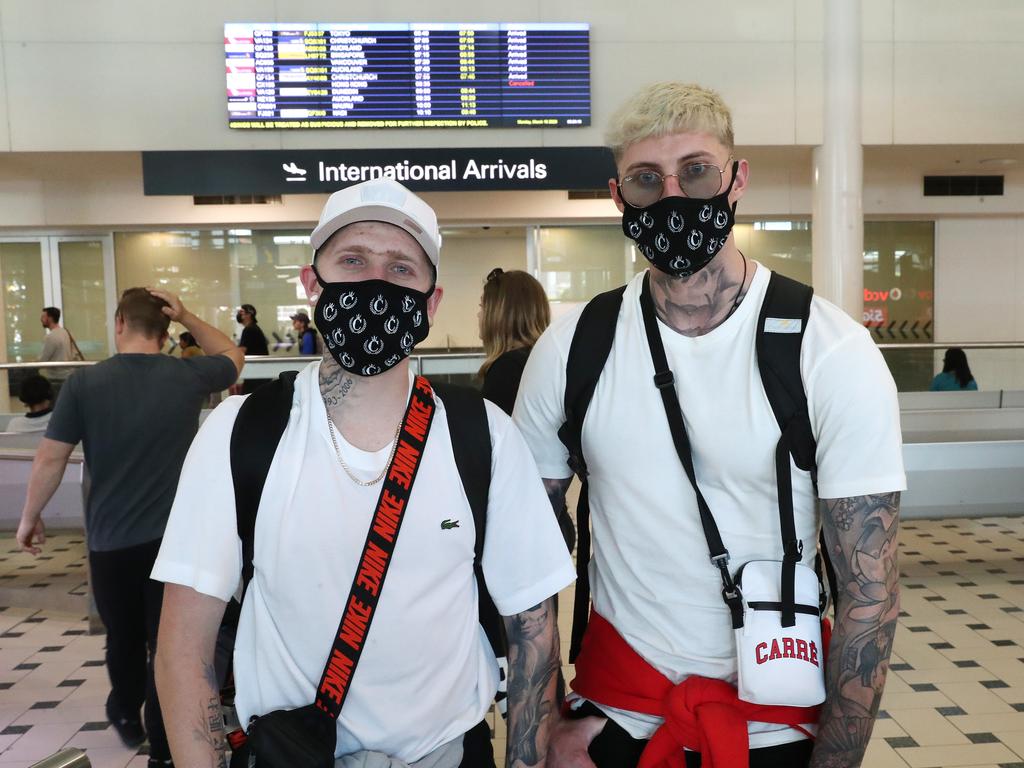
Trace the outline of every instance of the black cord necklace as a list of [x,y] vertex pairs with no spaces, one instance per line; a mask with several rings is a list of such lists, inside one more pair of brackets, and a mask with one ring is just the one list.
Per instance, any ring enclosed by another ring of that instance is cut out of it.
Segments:
[[747,274],[747,260],[742,251],[739,251],[743,260],[743,276],[735,297],[731,308],[725,318],[723,318],[722,323],[729,319],[739,306],[742,297]]

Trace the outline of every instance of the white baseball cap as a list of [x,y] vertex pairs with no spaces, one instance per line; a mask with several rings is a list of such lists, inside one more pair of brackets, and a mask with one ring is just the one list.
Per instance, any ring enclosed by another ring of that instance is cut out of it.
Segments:
[[400,227],[414,237],[424,250],[430,262],[437,268],[442,237],[438,228],[436,213],[428,204],[401,184],[391,179],[380,178],[363,182],[334,193],[330,196],[322,211],[319,222],[310,237],[311,246],[317,251],[336,231],[349,224],[365,221],[380,221]]

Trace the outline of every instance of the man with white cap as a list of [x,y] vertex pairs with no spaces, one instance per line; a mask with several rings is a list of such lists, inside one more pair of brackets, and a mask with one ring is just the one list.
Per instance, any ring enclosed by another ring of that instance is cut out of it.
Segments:
[[[256,731],[279,733],[266,724],[302,721],[296,741],[314,743],[321,735],[301,730],[328,722],[326,741],[342,765],[493,766],[488,729],[483,719],[497,688],[498,667],[478,620],[474,517],[460,478],[444,403],[425,379],[411,375],[408,354],[426,337],[443,292],[436,282],[441,239],[434,210],[397,182],[380,178],[332,194],[312,235],[313,262],[300,273],[327,354],[297,374],[290,411],[260,498],[252,555],[252,578],[245,593],[234,656],[236,707],[260,767],[277,764],[261,755]],[[230,398],[208,418],[190,450],[153,577],[167,583],[156,667],[174,760],[181,765],[221,765],[224,736],[212,666],[216,633],[226,602],[236,593],[243,565],[232,484],[231,434],[244,398]],[[510,637],[508,767],[544,764],[560,655],[552,596],[573,580],[573,569],[530,452],[504,412],[486,404],[492,452],[481,563],[484,578]]]

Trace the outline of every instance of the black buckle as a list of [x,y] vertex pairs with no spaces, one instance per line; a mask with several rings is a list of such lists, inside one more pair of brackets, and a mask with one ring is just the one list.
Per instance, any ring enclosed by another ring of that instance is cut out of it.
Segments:
[[574,453],[570,453],[567,460],[567,463],[570,469],[579,477],[582,482],[588,475],[588,471],[586,463],[582,455]]
[[675,385],[674,384],[674,377],[671,370],[665,370],[667,371],[656,372],[653,378],[655,384],[657,388],[661,389]]

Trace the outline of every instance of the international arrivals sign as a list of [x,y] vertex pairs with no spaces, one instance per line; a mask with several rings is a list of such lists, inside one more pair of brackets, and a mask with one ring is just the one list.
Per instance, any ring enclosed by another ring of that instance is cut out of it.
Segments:
[[417,191],[583,190],[603,189],[616,170],[610,152],[604,147],[559,147],[516,148],[343,150],[195,151],[155,151],[142,153],[145,195],[271,195],[328,193],[372,178],[392,178]]

